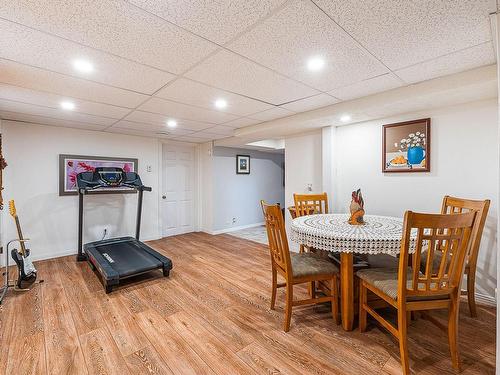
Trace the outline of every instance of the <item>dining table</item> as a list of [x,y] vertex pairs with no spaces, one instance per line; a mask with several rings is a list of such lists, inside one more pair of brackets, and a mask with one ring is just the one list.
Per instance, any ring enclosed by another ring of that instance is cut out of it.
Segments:
[[[319,250],[323,250],[334,253],[340,253],[340,289],[342,325],[344,330],[349,331],[353,330],[354,316],[354,267],[353,262],[354,254],[387,254],[396,257],[400,251],[403,228],[403,218],[373,215],[364,215],[364,224],[356,225],[348,224],[349,214],[313,214],[299,217],[292,220],[291,225],[291,240],[299,244]],[[416,235],[411,234],[410,252],[414,251],[414,244]]]

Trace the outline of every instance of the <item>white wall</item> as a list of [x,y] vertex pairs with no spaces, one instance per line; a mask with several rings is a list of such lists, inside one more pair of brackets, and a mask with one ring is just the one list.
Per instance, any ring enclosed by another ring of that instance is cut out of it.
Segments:
[[197,155],[197,180],[199,185],[197,190],[198,194],[197,216],[198,222],[197,226],[199,230],[208,233],[212,233],[213,229],[213,201],[212,197],[213,185],[213,146],[211,142],[198,145],[196,149]]
[[[5,191],[4,196],[6,200],[15,199],[18,212],[25,237],[29,237],[31,241],[30,245],[35,259],[54,257],[76,253],[77,249],[77,221],[78,207],[77,196],[58,196],[58,181],[59,175],[58,158],[59,154],[71,154],[139,158],[139,173],[145,185],[152,186],[153,193],[145,192],[144,198],[141,239],[155,239],[159,237],[158,225],[159,213],[158,194],[159,172],[159,144],[157,140],[149,138],[29,124],[3,120],[4,153],[8,166],[4,172]],[[85,197],[85,221],[84,242],[100,240],[104,226],[108,229],[108,236],[134,235],[137,194],[105,194]],[[17,236],[12,218],[7,214],[3,214],[3,226],[5,231],[4,242]],[[148,165],[152,166],[152,172],[145,171]]]
[[[302,134],[298,136],[289,137],[285,139],[285,208],[294,205],[293,198],[293,193],[308,193],[308,184],[312,184],[312,192],[323,192],[322,179],[322,135],[321,130],[313,132]],[[285,217],[287,232],[289,233],[289,228],[291,217],[287,211]],[[298,250],[298,245],[293,242],[289,241],[290,248],[293,250]]]
[[[334,212],[347,212],[352,189],[362,188],[367,213],[402,217],[406,209],[422,212],[436,212],[440,210],[442,197],[447,194],[460,197],[492,200],[479,255],[477,275],[477,293],[494,298],[496,289],[498,180],[499,173],[498,150],[498,117],[497,100],[495,99],[395,117],[345,126],[337,127],[332,147],[336,179],[333,192]],[[381,172],[381,140],[383,124],[420,118],[431,117],[431,173],[389,173],[385,174]]]
[[[260,200],[263,199],[268,202],[284,204],[283,168],[284,156],[281,154],[261,152],[252,150],[221,147],[213,147],[213,231],[217,233],[228,229],[248,226],[263,223],[262,211],[260,207]],[[251,159],[250,164],[250,175],[236,174],[236,154],[250,155]],[[234,217],[236,222],[231,222]]]

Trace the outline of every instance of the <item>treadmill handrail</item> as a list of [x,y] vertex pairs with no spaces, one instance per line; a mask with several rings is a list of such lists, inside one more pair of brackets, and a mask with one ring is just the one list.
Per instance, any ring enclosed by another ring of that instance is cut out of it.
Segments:
[[140,190],[152,192],[152,188],[144,185],[140,186],[135,185],[126,183],[122,183],[122,184],[116,187],[105,186],[101,185],[82,187],[78,189],[80,193],[81,192],[85,194],[86,192],[102,189],[106,189],[110,191],[114,190],[112,189],[117,189],[121,187],[126,187],[131,188],[138,191]]
[[[77,177],[78,194],[79,198],[78,210],[79,214],[78,219],[78,251],[77,260],[84,260],[87,258],[83,253],[83,220],[84,222],[83,213],[84,195],[91,191],[102,189],[106,189],[111,192],[119,187],[126,187],[134,189],[138,192],[138,199],[136,221],[136,230],[135,237],[139,241],[142,215],[143,191],[151,192],[153,188],[142,185],[142,181],[137,173],[134,172],[135,178],[129,182],[121,182],[117,187],[107,186],[101,183],[96,184],[90,187],[87,183],[93,181],[82,181],[87,185],[82,187],[78,186],[79,178],[85,172],[81,172]],[[138,183],[136,185],[132,182]]]

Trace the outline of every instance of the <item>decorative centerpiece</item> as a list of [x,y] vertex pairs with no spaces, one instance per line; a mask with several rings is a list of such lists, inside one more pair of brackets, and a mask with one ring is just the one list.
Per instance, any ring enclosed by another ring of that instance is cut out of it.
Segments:
[[352,200],[350,205],[350,209],[351,215],[348,221],[350,225],[360,225],[364,224],[364,213],[365,215],[364,207],[364,203],[360,189],[352,192]]

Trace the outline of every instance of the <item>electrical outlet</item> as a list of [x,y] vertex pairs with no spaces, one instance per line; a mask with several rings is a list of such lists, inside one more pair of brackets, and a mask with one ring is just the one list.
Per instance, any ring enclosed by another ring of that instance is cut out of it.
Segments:
[[151,165],[147,165],[146,170],[148,172],[152,172],[152,166]]
[[237,219],[233,217],[232,220],[232,224],[235,224],[237,220]]

